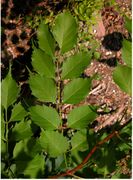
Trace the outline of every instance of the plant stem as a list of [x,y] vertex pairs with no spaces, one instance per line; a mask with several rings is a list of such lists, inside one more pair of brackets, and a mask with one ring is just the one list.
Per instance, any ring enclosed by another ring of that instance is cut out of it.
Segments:
[[58,112],[61,119],[62,119],[62,83],[60,71],[61,66],[60,57],[59,58],[57,61],[56,67],[57,73],[57,103],[56,108]]

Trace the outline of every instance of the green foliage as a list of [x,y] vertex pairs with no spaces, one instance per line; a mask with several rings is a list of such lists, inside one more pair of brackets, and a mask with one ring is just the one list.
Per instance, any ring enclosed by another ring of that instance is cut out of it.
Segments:
[[68,142],[66,138],[65,137],[64,138],[62,134],[56,131],[43,131],[42,130],[41,135],[39,139],[39,141],[42,147],[47,152],[50,157],[56,157],[66,152],[68,148]]
[[113,78],[116,83],[118,84],[121,89],[130,95],[131,95],[132,91],[132,69],[129,67],[121,65],[118,65],[113,74]]
[[84,151],[88,149],[88,146],[86,133],[86,129],[83,129],[77,132],[76,133],[72,138],[71,142],[72,146],[72,151],[71,149],[72,153],[72,154],[74,153],[72,152],[77,150],[80,151]]
[[88,93],[88,92],[90,89],[91,84],[91,80],[90,79],[86,79],[79,78],[75,79],[68,83],[65,87],[63,93],[64,93],[63,96],[63,102],[66,103],[71,104],[75,104],[81,102],[85,97]]
[[72,49],[75,44],[76,44],[77,38],[77,24],[73,16],[71,16],[71,14],[67,12],[65,12],[60,14],[56,17],[55,24],[52,31],[53,31],[53,33],[54,37],[58,44],[60,48],[62,54],[63,53],[64,53]]
[[44,76],[42,76],[38,74],[31,74],[30,78],[29,79],[29,84],[32,91],[32,94],[36,97],[41,101],[51,102],[55,102],[56,100],[56,86],[54,80],[50,78],[48,78]]
[[1,102],[4,108],[6,109],[15,102],[17,97],[18,97],[19,89],[19,88],[16,83],[14,79],[12,78],[11,73],[11,67],[5,79],[3,80],[2,81],[1,94],[2,92],[2,99],[1,101],[3,102]]
[[70,57],[63,63],[62,72],[62,78],[65,79],[70,79],[79,77],[84,70],[87,66],[88,65],[90,64],[91,60],[91,53],[85,52],[81,52],[79,53],[74,55]]
[[17,103],[19,104],[15,104],[15,106],[13,108],[12,113],[10,119],[12,121],[22,121],[20,120],[24,119],[24,117],[25,117],[27,113],[23,106],[22,107],[21,103]]
[[96,23],[97,18],[99,14],[99,12],[103,6],[103,0],[93,0],[95,1],[87,0],[83,0],[79,1],[78,3],[78,0],[75,6],[74,7],[74,11],[77,16],[81,21],[85,21],[88,25],[92,26],[91,25]]
[[[45,52],[40,49],[38,49],[34,48],[34,51],[32,55],[32,63],[33,67],[38,74],[43,75],[50,78],[54,78],[55,74],[55,68],[52,58],[45,53]],[[35,60],[37,59],[38,61]]]
[[127,66],[130,66],[128,67],[132,68],[132,43],[129,41],[124,39],[123,43],[121,44],[123,44],[122,53],[122,57]]
[[48,29],[48,26],[43,22],[42,22],[39,27],[38,30],[38,34],[37,32],[39,43],[38,41],[39,45],[40,49],[41,49],[46,52],[46,53],[52,57],[54,57],[55,46],[55,42],[52,36],[52,35]]
[[127,17],[125,17],[125,28],[129,31],[127,32],[132,33],[132,20]]
[[58,114],[56,110],[51,107],[49,107],[42,105],[44,106],[34,106],[30,108],[31,117],[32,121],[42,128],[48,130],[53,130],[58,129],[59,123],[60,123],[60,119]]
[[72,128],[78,129],[82,129],[86,127],[87,127],[88,124],[96,118],[96,113],[95,113],[91,110],[89,106],[83,106],[75,108],[74,108],[70,113],[68,116],[68,126]]
[[[130,95],[132,94],[132,43],[128,40],[124,39],[123,41],[122,56],[123,59],[126,64],[127,65],[118,65],[113,73],[113,78],[114,80],[122,90]],[[130,34],[131,32],[131,22],[127,17],[126,19],[126,23],[125,25],[129,32]]]
[[[91,78],[87,77],[85,78],[81,76],[87,66],[90,65],[93,51],[80,52],[79,50],[71,49],[76,46],[77,36],[77,24],[75,19],[69,12],[65,12],[57,15],[51,32],[48,25],[47,25],[42,21],[38,29],[37,35],[38,41],[38,47],[33,46],[32,60],[33,72],[29,72],[29,77],[28,82],[33,96],[35,96],[36,100],[27,110],[21,105],[20,89],[15,81],[12,77],[10,68],[9,72],[2,82],[2,97],[1,120],[1,130],[2,146],[1,150],[2,158],[2,176],[10,179],[13,178],[46,178],[61,171],[67,171],[71,168],[79,165],[96,144],[109,134],[105,132],[101,132],[95,133],[91,128],[91,124],[97,118],[96,107],[84,105],[79,105],[85,98],[88,94],[91,88],[91,84],[92,80],[95,76]],[[96,146],[97,152],[89,160],[89,164],[86,163],[79,173],[84,177],[84,171],[87,171],[85,178],[101,177],[105,178],[115,170],[117,161],[121,159],[124,155],[128,154],[131,149],[131,140],[129,137],[131,133],[131,123],[130,125],[121,130],[118,137],[107,142],[101,147]],[[114,79],[121,88],[126,92],[130,94],[131,80],[129,77],[131,74],[129,59],[128,62],[125,61],[128,66],[118,65],[114,72]],[[72,104],[76,106],[67,114],[66,119],[64,119],[62,110],[65,104]],[[66,58],[68,52],[70,56]],[[65,81],[71,81],[66,84]],[[128,80],[124,80],[126,76]]]
[[13,129],[12,130],[12,138],[11,136],[12,140],[19,141],[27,138],[31,136],[32,136],[32,132],[30,124],[32,124],[28,121],[29,122],[20,121],[22,122],[17,123]]

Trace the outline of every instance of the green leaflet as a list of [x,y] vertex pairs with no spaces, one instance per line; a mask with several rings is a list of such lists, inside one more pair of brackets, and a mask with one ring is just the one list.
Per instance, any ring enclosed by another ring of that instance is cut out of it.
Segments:
[[70,114],[68,116],[68,125],[70,128],[81,129],[86,128],[89,123],[93,121],[96,117],[96,113],[91,110],[89,106],[83,106],[75,108],[71,111],[70,110]]
[[63,102],[65,103],[74,104],[78,103],[83,100],[88,93],[90,89],[91,83],[91,79],[84,79],[78,78],[76,79],[75,79],[70,82],[64,87],[63,96]]
[[22,103],[17,103],[19,104],[16,104],[13,108],[10,120],[13,121],[19,121],[23,120],[27,113],[24,108],[21,104]]
[[60,133],[56,131],[42,131],[41,133],[40,140],[39,138],[40,142],[40,143],[42,147],[43,148],[44,148],[46,152],[47,152],[50,157],[56,157],[64,153],[65,153],[69,146],[66,138]]
[[37,49],[35,47],[32,55],[32,64],[34,68],[38,74],[43,75],[50,78],[54,78],[55,76],[55,68],[52,58],[45,53],[45,52],[40,49]]
[[74,55],[70,57],[63,63],[62,72],[62,78],[65,79],[74,78],[79,77],[84,70],[87,66],[88,65],[90,64],[92,54],[87,52],[81,52],[79,53]]
[[17,160],[23,160],[24,156],[27,156],[27,161],[29,158],[29,160],[35,156],[36,154],[41,152],[42,150],[42,149],[38,141],[38,138],[36,141],[36,139],[32,137],[28,137],[27,139],[22,140],[17,143],[16,143],[13,153],[13,157]]
[[39,27],[37,35],[38,35],[38,40],[39,40],[38,44],[39,42],[39,47],[46,53],[52,57],[54,57],[55,43],[54,39],[53,39],[52,35],[49,30],[47,25],[43,22],[42,22]]
[[23,121],[20,122],[15,125],[15,126],[12,130],[12,134],[10,138],[13,140],[18,141],[25,139],[31,136],[32,136],[32,131],[30,126],[30,122],[28,121],[29,122]]
[[127,17],[125,17],[125,21],[126,19],[125,24],[125,28],[129,31],[127,32],[132,33],[132,20]]
[[121,89],[130,95],[131,95],[132,91],[132,69],[129,67],[121,65],[118,65],[115,69],[115,71],[113,73],[113,78],[114,80],[118,85]]
[[55,102],[56,100],[56,87],[55,83],[53,79],[47,78],[43,76],[38,75],[40,74],[34,74],[36,75],[31,74],[29,80],[29,84],[32,91],[32,94],[37,97],[40,101],[51,102]]
[[77,26],[76,21],[72,15],[68,12],[66,12],[59,14],[56,18],[54,27],[53,28],[53,34],[56,41],[57,41],[62,53],[64,53],[72,49],[75,44],[76,44],[77,38]]
[[54,130],[58,128],[60,121],[61,121],[57,112],[54,108],[45,106],[46,105],[41,106],[37,105],[38,106],[34,106],[30,108],[31,118],[33,122],[42,128],[48,130]]
[[18,95],[19,91],[19,89],[15,81],[12,77],[11,73],[11,69],[10,69],[5,79],[3,80],[2,81],[1,90],[2,98],[1,102],[4,108],[6,109],[15,102],[16,99]]
[[71,151],[77,150],[80,151],[84,151],[88,149],[87,136],[86,137],[87,130],[85,129],[82,130],[75,133],[71,140],[72,150]]
[[123,41],[122,53],[122,57],[125,62],[126,62],[127,66],[130,66],[128,67],[132,68],[132,43],[129,41],[125,39]]
[[[32,140],[28,138],[29,139],[22,140],[17,143],[16,143],[15,147],[13,151],[13,156],[15,159],[16,168],[17,174],[23,174],[25,178],[34,178],[41,177],[42,173],[43,175],[44,170],[45,166],[44,168],[45,163],[44,158],[43,156],[38,154],[38,152],[41,152],[41,150],[39,150],[39,146],[38,146],[37,150],[35,146],[31,146],[35,148],[33,149],[31,149],[31,147],[29,149],[30,144],[28,143]],[[33,151],[37,153],[33,156]],[[34,138],[33,140],[35,141]],[[30,150],[30,154],[29,152]],[[32,153],[32,157],[31,155]]]
[[[37,154],[30,162],[29,161],[25,169],[24,170],[24,175],[27,177],[34,178],[38,177],[38,172],[39,174],[39,176],[44,173],[44,164],[45,166],[44,157],[41,155]],[[19,166],[21,167],[22,166],[21,165],[25,166],[25,162],[20,162],[23,163]],[[18,163],[20,163],[19,161]],[[23,168],[21,168],[19,168],[21,169]]]

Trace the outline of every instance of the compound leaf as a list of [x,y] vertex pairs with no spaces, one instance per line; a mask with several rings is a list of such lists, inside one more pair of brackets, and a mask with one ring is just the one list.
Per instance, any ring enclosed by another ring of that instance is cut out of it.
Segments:
[[18,95],[19,91],[19,89],[15,81],[12,77],[11,72],[11,67],[5,79],[3,80],[2,81],[1,89],[2,99],[2,104],[5,109],[6,109],[15,102],[16,99]]
[[80,53],[74,55],[70,57],[63,63],[62,74],[62,78],[65,79],[74,78],[79,77],[86,67],[86,66],[90,64],[91,57],[91,53],[84,52],[80,52]]
[[75,79],[70,82],[64,87],[63,102],[65,103],[74,104],[78,103],[85,98],[85,97],[88,93],[90,89],[91,83],[91,79],[84,79],[78,78],[76,79]]
[[72,138],[71,143],[72,147],[71,151],[77,150],[82,151],[84,151],[88,149],[88,146],[86,133],[86,129],[76,132]]
[[67,12],[66,12],[59,14],[56,18],[54,27],[53,28],[53,34],[55,39],[58,43],[62,53],[64,53],[68,51],[73,48],[73,47],[75,44],[77,40],[77,26],[76,21],[73,16],[69,13]]
[[20,121],[22,122],[17,123],[13,129],[12,132],[11,139],[17,141],[19,141],[27,138],[31,136],[32,135],[32,131],[30,125],[30,121],[28,122]]
[[57,101],[56,100],[56,87],[55,83],[53,79],[47,78],[43,76],[38,75],[40,74],[35,74],[34,76],[32,73],[29,79],[29,84],[32,91],[32,94],[37,97],[40,101],[53,102]]
[[58,128],[60,121],[61,121],[57,112],[54,108],[45,106],[46,105],[41,106],[37,105],[38,106],[34,106],[30,108],[31,118],[34,123],[38,125],[42,128],[48,130],[54,130]]
[[96,113],[91,110],[89,106],[83,106],[75,108],[74,108],[70,113],[68,116],[68,125],[70,128],[81,129],[87,127],[88,124],[93,121],[96,117]]
[[60,133],[55,131],[42,131],[41,133],[40,140],[39,138],[40,142],[40,143],[42,147],[43,148],[44,148],[47,153],[48,153],[50,157],[56,157],[64,153],[65,153],[69,146],[68,143],[67,139]]
[[13,121],[19,121],[23,120],[27,113],[24,108],[21,104],[22,103],[17,103],[19,104],[16,104],[13,108],[10,120]]
[[54,78],[55,76],[55,68],[52,58],[45,53],[45,52],[40,49],[34,48],[34,50],[32,56],[32,64],[34,68],[38,74],[43,75],[50,78]]
[[38,38],[39,47],[49,55],[52,57],[54,57],[55,44],[54,37],[53,39],[52,35],[49,30],[47,25],[43,22],[42,22],[39,27],[38,30],[38,34],[37,32]]
[[132,68],[132,43],[129,41],[125,39],[123,41],[122,53],[122,57],[125,62],[126,62],[127,66],[130,66],[128,67]]
[[122,90],[130,95],[131,95],[132,89],[132,72],[131,68],[126,66],[120,65],[118,65],[113,73],[113,78],[116,84],[118,84],[118,85]]

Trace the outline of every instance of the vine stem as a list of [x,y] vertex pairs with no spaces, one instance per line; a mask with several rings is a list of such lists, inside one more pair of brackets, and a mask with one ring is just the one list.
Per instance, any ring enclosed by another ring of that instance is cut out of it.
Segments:
[[89,159],[99,147],[100,146],[104,144],[104,143],[108,141],[112,138],[118,134],[118,131],[114,131],[106,137],[95,145],[85,158],[82,162],[81,164],[80,164],[76,167],[63,173],[59,174],[58,174],[54,176],[48,177],[51,179],[55,179],[59,177],[67,176],[71,176],[73,174],[77,171],[81,169],[87,162]]

